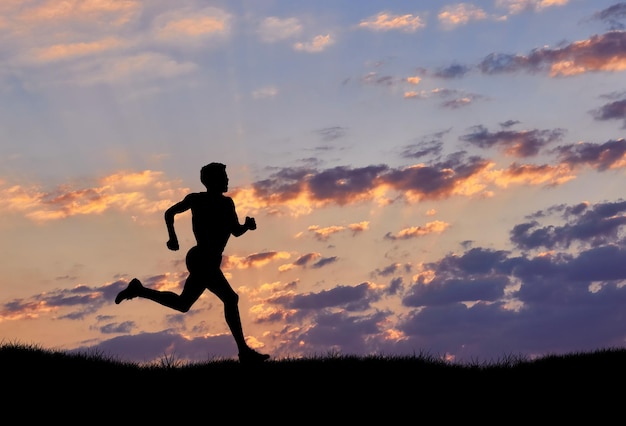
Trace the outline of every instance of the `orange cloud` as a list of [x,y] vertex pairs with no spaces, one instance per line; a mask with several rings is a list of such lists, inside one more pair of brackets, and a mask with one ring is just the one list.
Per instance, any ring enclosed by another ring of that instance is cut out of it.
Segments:
[[185,35],[194,37],[217,32],[223,32],[226,28],[225,22],[215,17],[210,17],[207,16],[203,17],[182,19],[177,21],[169,22],[161,29],[160,34],[165,37],[168,37],[178,35]]
[[286,194],[275,193],[271,194],[259,194],[254,188],[237,188],[232,191],[231,195],[237,206],[238,210],[253,212],[264,210],[269,214],[281,214],[283,208],[288,210],[289,214],[295,216],[306,215],[312,212],[315,208],[323,207],[323,203],[319,203],[312,200],[309,193],[305,191]]
[[176,292],[180,290],[182,286],[182,283],[187,276],[187,272],[186,272],[172,273],[166,273],[153,277],[152,277],[144,282],[144,285],[148,285],[151,289],[152,288],[162,291],[174,291]]
[[592,58],[580,59],[576,61],[570,60],[559,61],[551,65],[549,74],[551,77],[564,76],[571,76],[581,74],[590,71],[600,71],[617,72],[626,70],[626,57],[612,57],[607,59],[601,58]]
[[308,226],[308,230],[314,234],[316,238],[324,241],[328,239],[331,235],[344,230],[346,228],[342,226],[331,226],[322,228],[316,225]]
[[117,48],[124,45],[125,41],[112,37],[88,43],[84,42],[63,44],[57,44],[47,47],[34,50],[30,56],[37,62],[47,62],[61,60],[74,57],[85,56],[100,53]]
[[414,32],[426,25],[421,18],[412,14],[396,15],[389,14],[385,12],[382,12],[377,15],[361,22],[357,25],[361,28],[370,29],[376,31],[380,31],[399,30],[407,32]]
[[275,260],[287,259],[291,257],[290,253],[282,251],[271,251],[269,252],[257,253],[242,257],[232,255],[230,256],[225,256],[222,262],[222,269],[244,269],[256,267],[261,267]]
[[337,225],[325,227],[320,227],[317,225],[312,225],[307,228],[307,230],[313,233],[315,237],[320,240],[325,241],[332,235],[349,229],[353,232],[353,234],[367,230],[369,226],[369,221],[362,221],[364,222],[350,224],[346,226]]
[[284,264],[278,267],[279,272],[284,272],[293,269],[297,267],[305,267],[312,262],[316,261],[322,257],[320,253],[311,252],[313,253],[308,253],[300,256],[293,262],[288,264]]
[[550,76],[555,77],[578,75],[582,73],[603,71],[608,72],[618,72],[626,69],[626,55],[623,48],[626,32],[622,31],[610,31],[600,35],[593,35],[588,39],[575,42],[554,49],[549,47],[533,50],[529,56],[517,55],[513,56],[509,55],[490,54],[482,61],[479,67],[484,73],[493,74],[523,70],[532,72],[543,71],[548,72]]
[[295,268],[296,267],[292,262],[291,264],[287,264],[281,265],[278,267],[278,271],[281,272],[285,272]]
[[514,164],[506,169],[491,172],[491,177],[496,185],[505,188],[514,183],[521,184],[526,184],[539,185],[543,184],[548,185],[559,185],[571,180],[576,177],[569,166],[565,164],[560,164],[555,166],[547,165]]
[[355,233],[364,231],[368,229],[369,227],[369,221],[363,221],[361,222],[347,225],[349,226],[347,227]]
[[162,176],[162,172],[157,172],[149,170],[145,170],[140,172],[119,172],[105,177],[100,180],[101,183],[106,186],[117,187],[141,187],[149,185],[159,180]]
[[44,301],[32,301],[34,302],[22,303],[18,303],[15,309],[5,309],[0,312],[0,322],[7,321],[12,321],[26,319],[34,319],[39,317],[39,316],[56,310],[57,308],[50,306]]
[[121,172],[105,177],[99,182],[101,185],[90,188],[75,189],[68,185],[61,186],[52,191],[44,191],[37,187],[24,187],[17,185],[4,189],[0,188],[0,202],[7,207],[6,211],[20,212],[26,217],[37,222],[43,222],[61,219],[79,215],[99,214],[111,209],[122,211],[139,212],[144,215],[159,212],[171,204],[173,200],[165,200],[159,197],[165,192],[181,197],[186,193],[187,188],[176,187],[177,182],[160,181],[161,173],[147,170],[142,172]]
[[549,7],[558,6],[563,6],[567,4],[571,0],[496,0],[496,5],[499,7],[504,7],[508,9],[510,14],[517,14],[523,12],[527,10],[540,11]]
[[421,80],[422,79],[418,76],[413,76],[411,77],[407,77],[406,81],[410,84],[415,85],[419,84]]
[[205,39],[212,36],[225,36],[230,32],[231,22],[231,16],[222,10],[217,8],[210,7],[200,11],[197,11],[192,15],[187,12],[182,13],[176,11],[162,15],[159,18],[156,27],[156,36],[162,40],[171,41],[183,41],[187,42],[196,40]]
[[332,37],[328,33],[327,35],[320,35],[316,36],[309,42],[299,42],[294,44],[294,49],[298,51],[303,51],[311,53],[321,52],[329,46],[335,43]]
[[438,15],[439,21],[446,27],[453,27],[466,24],[471,21],[486,19],[488,15],[481,9],[466,3],[461,3],[454,5],[445,7]]
[[411,227],[403,229],[394,235],[388,233],[385,237],[392,240],[415,238],[434,233],[442,233],[449,227],[448,223],[441,221],[434,221],[428,223],[424,226]]
[[141,6],[140,1],[130,0],[66,0],[62,1],[52,0],[48,0],[37,6],[30,8],[26,4],[19,17],[22,20],[33,22],[72,20],[81,22],[90,21],[103,21],[117,26],[122,25],[128,22],[134,14],[140,10]]

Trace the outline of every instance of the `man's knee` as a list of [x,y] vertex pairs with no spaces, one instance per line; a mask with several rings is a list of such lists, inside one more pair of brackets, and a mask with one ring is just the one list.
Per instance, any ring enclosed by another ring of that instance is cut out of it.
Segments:
[[237,305],[239,300],[239,296],[237,293],[233,292],[229,292],[223,296],[223,303],[226,305]]
[[179,303],[177,304],[176,309],[182,313],[184,313],[188,312],[193,304],[193,302],[181,298],[180,300],[179,298]]

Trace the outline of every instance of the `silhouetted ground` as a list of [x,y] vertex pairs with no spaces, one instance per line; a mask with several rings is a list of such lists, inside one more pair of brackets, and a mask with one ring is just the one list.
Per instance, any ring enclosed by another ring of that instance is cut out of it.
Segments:
[[4,387],[2,406],[14,408],[29,423],[58,420],[66,424],[90,422],[107,423],[188,423],[217,424],[246,422],[295,425],[319,423],[332,424],[385,424],[468,423],[508,425],[550,423],[561,425],[571,422],[599,425],[621,423],[626,416],[623,387],[626,376],[626,349],[613,349],[559,356],[550,356],[533,361],[508,359],[499,363],[460,365],[451,364],[426,357],[356,357],[331,355],[327,358],[271,360],[259,365],[242,365],[235,361],[214,361],[200,364],[147,366],[121,362],[94,355],[74,355],[17,345],[5,345],[0,348],[0,363]]

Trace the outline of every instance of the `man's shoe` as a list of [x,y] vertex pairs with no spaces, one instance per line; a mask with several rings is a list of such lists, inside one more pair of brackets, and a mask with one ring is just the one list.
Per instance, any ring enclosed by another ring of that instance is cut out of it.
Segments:
[[262,354],[257,352],[251,349],[238,353],[240,363],[248,363],[246,364],[255,363],[261,363],[266,360],[270,358],[270,355],[266,354]]
[[143,287],[141,283],[137,278],[133,278],[129,283],[126,289],[119,292],[115,299],[115,303],[118,304],[124,300],[131,299],[138,296],[140,291]]

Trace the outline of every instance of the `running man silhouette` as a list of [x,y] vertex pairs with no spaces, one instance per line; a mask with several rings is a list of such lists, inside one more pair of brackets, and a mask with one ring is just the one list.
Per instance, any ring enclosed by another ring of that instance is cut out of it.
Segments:
[[207,288],[223,302],[225,319],[236,342],[239,351],[238,356],[241,363],[263,362],[271,356],[259,353],[248,346],[243,333],[238,304],[239,296],[232,288],[220,269],[222,255],[231,234],[238,238],[247,231],[256,229],[256,220],[246,216],[244,224],[240,224],[232,198],[224,195],[228,188],[228,178],[224,164],[214,162],[201,167],[200,180],[207,190],[203,192],[191,193],[165,211],[164,216],[169,238],[166,244],[169,249],[175,251],[180,248],[174,225],[174,218],[178,214],[191,210],[192,216],[192,228],[197,244],[189,250],[186,256],[186,264],[189,274],[180,295],[170,291],[161,291],[145,287],[137,278],[133,278],[125,289],[119,292],[115,300],[116,305],[127,299],[138,297],[149,299],[162,305],[186,313]]

